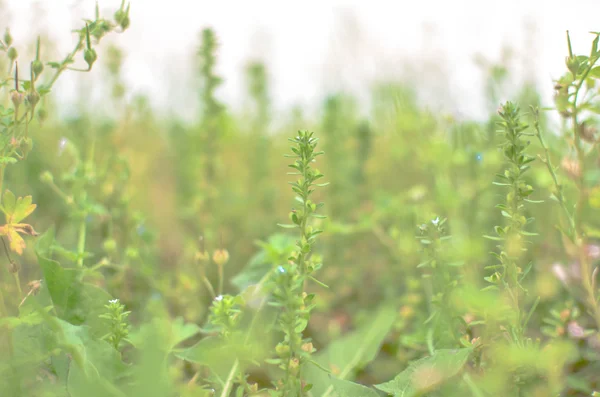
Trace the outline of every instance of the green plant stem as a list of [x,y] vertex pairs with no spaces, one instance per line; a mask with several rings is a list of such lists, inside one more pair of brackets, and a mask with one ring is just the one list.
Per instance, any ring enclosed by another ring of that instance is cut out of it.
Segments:
[[206,276],[205,277],[203,274],[202,279],[205,285],[211,294],[213,299],[218,295],[216,294],[212,285]]
[[219,264],[218,267],[218,295],[222,295],[223,291],[224,277],[224,266],[221,264]]
[[80,222],[79,227],[78,239],[77,252],[78,253],[77,266],[83,267],[84,258],[83,257],[85,252],[86,232],[87,228],[86,227],[86,214],[83,214],[83,218]]
[[74,57],[80,49],[85,39],[80,35],[80,37],[75,47],[71,53],[67,55],[67,56],[55,73],[51,80],[48,83],[48,88],[52,87],[53,85],[64,71],[68,68],[68,64],[72,61]]
[[2,164],[1,166],[0,164],[0,203],[3,195],[3,185],[5,172],[6,164]]
[[597,57],[590,62],[576,86],[573,96],[572,125],[573,130],[574,142],[579,165],[579,176],[577,182],[579,193],[574,216],[575,241],[578,248],[581,270],[583,286],[587,294],[588,305],[589,305],[597,327],[600,331],[600,309],[598,306],[593,285],[591,265],[585,252],[587,241],[583,231],[583,211],[587,198],[587,192],[585,186],[585,175],[586,171],[585,160],[585,154],[582,141],[578,131],[579,127],[578,118],[578,106],[577,102],[580,91],[587,77],[598,59]]
[[222,392],[220,396],[223,397],[228,397],[234,384],[234,378],[238,370],[239,365],[239,361],[240,360],[236,359],[230,371],[226,381]]
[[18,293],[19,299],[22,299],[23,295],[21,286],[19,273],[18,271],[14,273],[13,274],[14,278]]
[[574,219],[567,207],[565,198],[564,198],[562,186],[559,182],[554,168],[551,161],[549,150],[543,138],[539,124],[539,119],[537,109],[534,109],[534,114],[535,118],[534,125],[537,137],[544,151],[544,157],[542,161],[546,166],[552,178],[556,191],[555,195],[568,220],[571,233],[575,233],[575,224]]
[[[221,394],[221,397],[228,397],[234,383],[234,378],[239,368],[240,364],[239,359],[236,359],[230,371],[226,381],[225,385]],[[256,313],[251,322],[245,339],[245,344],[247,344],[257,323],[257,320],[260,313],[265,306],[267,301],[266,295],[261,301],[260,305],[257,309]],[[270,271],[262,278],[253,292],[253,297],[261,291],[265,284],[273,274],[273,271]],[[244,374],[243,373],[239,375],[243,378]]]
[[0,288],[0,318],[5,317],[5,316],[8,317],[8,312],[6,308],[3,292],[3,290],[4,289]]

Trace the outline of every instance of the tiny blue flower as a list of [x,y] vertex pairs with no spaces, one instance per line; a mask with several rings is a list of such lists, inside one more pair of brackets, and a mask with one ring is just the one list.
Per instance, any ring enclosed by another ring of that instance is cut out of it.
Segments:
[[278,268],[277,269],[279,273],[284,274],[286,273],[286,271],[284,267],[282,266],[278,266]]
[[483,159],[483,155],[481,153],[477,153],[475,157],[475,158],[477,162],[481,162]]

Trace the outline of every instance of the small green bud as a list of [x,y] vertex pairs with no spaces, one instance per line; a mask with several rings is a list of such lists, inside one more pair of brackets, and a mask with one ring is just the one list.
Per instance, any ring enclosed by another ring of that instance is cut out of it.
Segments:
[[96,51],[92,48],[86,48],[84,51],[84,59],[86,63],[87,63],[90,70],[97,59],[97,55]]
[[117,248],[117,244],[116,240],[112,239],[108,239],[104,241],[103,245],[103,249],[108,253],[113,253],[115,252]]
[[5,33],[3,39],[4,39],[4,43],[9,47],[11,46],[13,41],[12,37],[10,33],[10,29],[8,28],[6,28]]
[[130,247],[126,249],[126,255],[128,259],[135,259],[139,258],[139,252],[136,248]]
[[200,251],[200,250],[196,252],[195,257],[195,258],[198,263],[203,264],[207,263],[210,259],[210,257],[207,251]]
[[106,21],[103,20],[98,23],[97,24],[91,33],[92,36],[99,40],[100,39],[107,33],[109,32],[111,28],[110,24]]
[[43,107],[39,109],[38,113],[38,117],[41,123],[47,119],[48,115],[48,114],[47,110]]
[[44,183],[51,184],[49,183],[53,183],[53,175],[48,171],[44,171],[40,176],[40,180]]
[[227,250],[223,249],[218,249],[220,250],[216,250],[213,254],[213,260],[218,266],[222,266],[226,264],[228,262],[229,258],[229,254]]
[[302,350],[307,353],[312,353],[315,351],[314,347],[312,343],[308,342],[309,343],[304,343],[301,347]]
[[130,21],[129,14],[130,6],[129,4],[126,10],[121,9],[117,11],[116,12],[114,16],[116,22],[118,23],[122,30],[126,30],[129,26],[130,25]]
[[300,366],[300,363],[298,359],[296,358],[292,358],[289,363],[288,367],[291,374],[295,376],[296,375],[298,374]]
[[44,69],[43,63],[42,62],[38,60],[34,60],[32,63],[32,70],[35,78],[37,79]]
[[566,65],[569,71],[575,76],[578,74],[580,65],[578,60],[574,57],[566,57]]
[[18,56],[18,52],[17,51],[14,47],[10,47],[8,50],[8,56],[11,61],[14,62]]
[[279,343],[276,347],[275,349],[277,354],[282,357],[287,355],[290,351],[290,347],[286,344]]

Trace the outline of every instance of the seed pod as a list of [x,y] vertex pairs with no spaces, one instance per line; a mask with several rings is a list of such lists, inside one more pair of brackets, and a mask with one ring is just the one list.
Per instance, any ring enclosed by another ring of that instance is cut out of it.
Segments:
[[126,30],[129,27],[130,23],[129,13],[130,9],[130,4],[129,4],[126,10],[120,9],[116,12],[114,16],[115,20],[121,28],[122,30]]
[[23,102],[25,98],[25,94],[16,90],[12,90],[11,93],[11,100],[15,109],[19,109],[18,108]]
[[32,63],[32,69],[34,76],[36,79],[40,76],[44,69],[43,63],[42,62],[38,60],[34,60]]
[[566,57],[566,60],[565,60],[567,68],[569,69],[573,75],[573,76],[577,76],[578,73],[580,68],[580,65],[577,59],[573,57]]
[[84,59],[87,64],[88,64],[88,67],[91,71],[92,66],[95,62],[97,59],[97,55],[96,51],[92,48],[88,48],[84,50]]
[[104,250],[108,253],[113,253],[115,252],[117,248],[117,244],[116,240],[112,239],[108,239],[104,241],[103,246]]
[[40,98],[40,96],[38,92],[34,90],[28,92],[25,99],[31,108],[34,109],[39,102]]
[[91,34],[93,36],[98,40],[102,38],[105,34],[109,32],[111,28],[110,24],[106,21],[105,20],[101,20],[96,25]]
[[8,56],[12,63],[13,62],[14,62],[18,56],[18,52],[17,51],[14,47],[10,47],[8,50]]

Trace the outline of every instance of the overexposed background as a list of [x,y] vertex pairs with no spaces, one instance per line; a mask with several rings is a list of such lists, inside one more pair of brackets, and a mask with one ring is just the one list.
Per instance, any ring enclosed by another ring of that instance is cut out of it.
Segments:
[[[284,1],[266,0],[242,1],[210,0],[131,0],[131,27],[125,34],[109,37],[126,51],[124,74],[130,95],[145,93],[156,106],[194,118],[197,92],[194,82],[197,66],[195,57],[201,29],[211,25],[215,30],[220,42],[218,69],[225,82],[218,92],[222,99],[235,106],[240,106],[244,93],[244,66],[248,60],[263,60],[267,64],[271,79],[272,98],[276,109],[282,110],[298,103],[309,110],[319,104],[326,93],[336,89],[349,91],[366,100],[369,85],[375,81],[394,78],[407,80],[416,86],[424,101],[457,117],[482,117],[487,111],[483,93],[483,74],[473,59],[478,54],[493,62],[498,61],[508,47],[513,51],[511,69],[515,72],[514,83],[518,84],[525,79],[535,80],[547,104],[551,100],[553,80],[565,71],[564,58],[567,52],[565,30],[570,29],[575,49],[587,54],[592,36],[587,32],[600,30],[600,0],[514,0],[492,1],[485,0],[351,1],[327,0]],[[70,30],[80,26],[82,18],[93,18],[95,0],[3,0],[5,12],[0,22],[11,27],[17,47],[30,44],[37,33],[48,34],[57,43],[56,54],[69,52],[73,43]],[[78,98],[82,85],[90,84],[91,76],[71,74],[56,85],[55,94],[66,105]],[[99,0],[101,14],[111,16],[120,4],[120,0]],[[88,97],[92,104],[102,99],[102,92],[93,89]],[[93,71],[93,79],[102,78],[102,69]],[[102,61],[102,47],[98,54]]]

